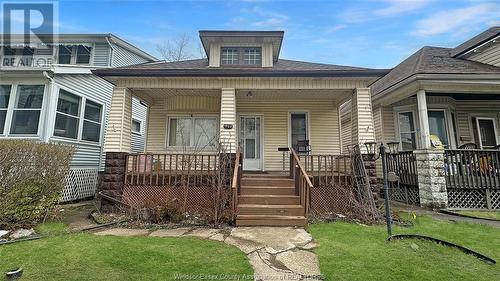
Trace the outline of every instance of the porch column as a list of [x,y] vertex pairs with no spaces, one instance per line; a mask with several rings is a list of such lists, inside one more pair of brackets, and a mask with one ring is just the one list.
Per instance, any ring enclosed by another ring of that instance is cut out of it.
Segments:
[[370,141],[375,141],[374,125],[373,120],[372,108],[371,103],[371,94],[369,88],[356,88],[353,92],[352,96],[351,117],[351,129],[352,145],[359,145],[362,152],[366,152],[366,149],[363,144]]
[[416,157],[417,165],[418,182],[420,205],[428,208],[437,209],[446,208],[448,203],[446,183],[444,163],[444,150],[428,149],[422,150],[415,150],[414,153]]
[[227,153],[235,153],[237,145],[236,140],[236,103],[235,88],[222,88],[221,93],[220,126],[220,142],[221,148]]
[[[132,112],[132,95],[129,89],[120,87],[115,87],[113,91],[109,115],[104,146],[104,150],[106,154],[105,169],[100,190],[107,195],[117,199],[121,199],[124,183],[126,164],[126,157],[131,151],[131,134]],[[104,199],[101,200],[101,208],[107,210],[114,204]]]
[[420,130],[420,138],[422,145],[422,149],[426,149],[431,148],[430,135],[427,106],[426,98],[426,94],[425,90],[420,90],[418,91],[417,92],[417,103],[419,120]]

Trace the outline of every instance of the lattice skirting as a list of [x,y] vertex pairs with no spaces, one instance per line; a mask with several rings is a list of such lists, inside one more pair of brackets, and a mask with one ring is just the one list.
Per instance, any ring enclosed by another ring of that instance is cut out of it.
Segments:
[[500,209],[500,189],[458,189],[448,188],[448,207],[456,209],[487,209],[488,207],[491,209]]
[[91,197],[95,195],[97,189],[98,181],[98,168],[74,168],[76,169],[71,169],[66,177],[66,181],[61,202],[71,201]]
[[407,185],[394,183],[390,184],[389,191],[389,196],[390,200],[401,202],[412,205],[420,205],[419,197],[419,193],[418,186]]

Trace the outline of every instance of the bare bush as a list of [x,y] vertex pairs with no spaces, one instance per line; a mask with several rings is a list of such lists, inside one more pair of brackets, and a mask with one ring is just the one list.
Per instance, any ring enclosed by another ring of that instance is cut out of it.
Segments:
[[0,227],[7,227],[19,224],[33,224],[41,220],[59,201],[65,184],[65,176],[67,175],[74,150],[72,146],[57,144],[38,143],[21,140],[0,140]]

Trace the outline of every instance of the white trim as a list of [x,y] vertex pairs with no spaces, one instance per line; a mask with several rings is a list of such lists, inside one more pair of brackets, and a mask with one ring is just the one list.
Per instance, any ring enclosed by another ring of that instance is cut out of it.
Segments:
[[415,144],[416,148],[414,149],[418,149],[420,146],[420,141],[418,137],[418,129],[419,131],[418,125],[416,121],[417,115],[416,111],[413,109],[401,110],[403,109],[397,110],[394,107],[394,119],[395,125],[396,139],[399,143],[399,150],[401,151],[403,150],[402,145],[400,128],[399,119],[399,114],[404,113],[410,113],[412,114],[414,130],[415,138]]
[[[448,147],[445,147],[445,149],[448,149],[453,148],[452,143],[452,134],[450,133],[452,129],[450,129],[449,119],[448,117],[449,111],[446,109],[438,109],[428,108],[427,113],[428,115],[430,111],[431,112],[442,112],[445,120],[445,129],[447,137]],[[429,132],[430,130],[430,123],[429,125]]]
[[134,121],[139,122],[139,131],[135,131],[133,130],[133,126],[132,126],[131,131],[133,134],[141,136],[143,135],[143,122],[144,122],[141,118],[135,117],[133,115],[132,120],[132,124],[130,125],[133,125],[133,123]]
[[291,140],[291,115],[294,114],[305,114],[306,118],[306,139],[309,140],[309,144],[312,145],[312,141],[310,138],[311,126],[310,115],[310,111],[308,110],[290,110],[288,111],[287,122],[287,139],[288,147],[292,147]]
[[[500,144],[499,143],[498,133],[496,121],[496,118],[492,117],[484,117],[484,114],[482,117],[480,114],[476,116],[471,116],[471,122],[473,117],[474,118],[476,119],[476,128],[478,131],[476,132],[478,136],[479,140],[479,144],[478,144],[480,149],[483,149],[483,146],[481,136],[479,129],[479,120],[489,120],[493,122],[494,133],[496,145]],[[473,131],[474,129],[474,124],[472,124],[473,126],[471,127]],[[474,133],[472,136],[474,137]]]

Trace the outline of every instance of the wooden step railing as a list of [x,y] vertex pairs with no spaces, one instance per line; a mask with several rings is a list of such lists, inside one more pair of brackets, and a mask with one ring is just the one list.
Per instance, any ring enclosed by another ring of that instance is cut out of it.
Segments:
[[445,158],[445,171],[447,187],[465,189],[469,188],[474,189],[500,189],[500,150],[463,150],[455,149],[453,150],[445,150],[444,154]]
[[310,191],[313,185],[308,175],[294,149],[290,147],[290,178],[294,179],[295,186],[295,190],[296,194],[300,197],[300,203],[304,210],[304,216],[307,217],[309,213],[310,203]]
[[311,176],[311,181],[315,187],[331,185],[343,185],[350,184],[351,176],[351,159],[349,155],[319,154],[297,154],[307,174]]
[[240,193],[241,182],[242,174],[242,170],[243,158],[241,154],[240,148],[238,148],[236,152],[236,156],[235,159],[231,185],[232,191],[232,206],[233,220],[234,218],[235,213],[236,214],[238,202],[238,196]]

